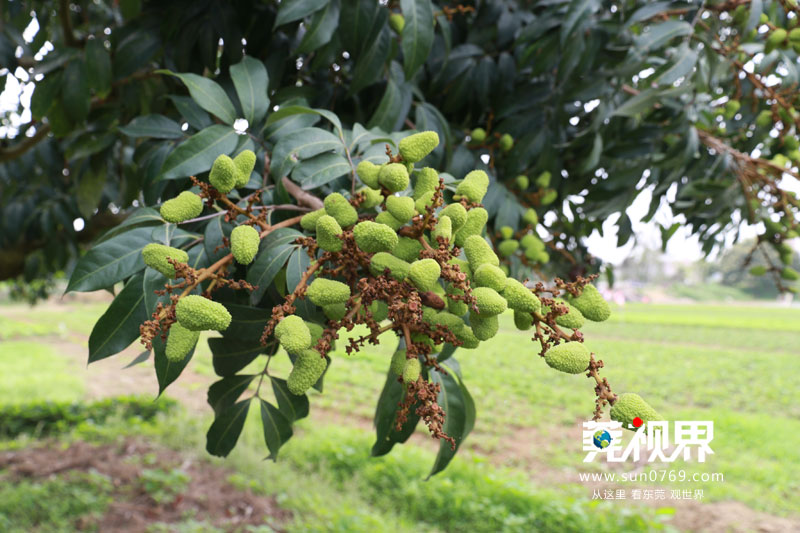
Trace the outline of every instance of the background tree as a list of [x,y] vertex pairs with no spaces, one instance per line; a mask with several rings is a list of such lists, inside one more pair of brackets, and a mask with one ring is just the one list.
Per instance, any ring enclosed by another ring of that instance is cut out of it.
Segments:
[[[601,266],[587,254],[580,240],[617,213],[620,245],[632,238],[631,222],[624,211],[643,188],[652,188],[650,218],[665,199],[710,253],[745,221],[766,223],[758,244],[775,247],[783,264],[791,263],[792,251],[785,241],[796,236],[798,198],[783,187],[785,176],[798,177],[797,53],[800,48],[797,7],[791,2],[607,2],[580,0],[541,3],[494,1],[456,4],[414,0],[387,3],[309,0],[258,3],[195,1],[166,2],[7,2],[3,9],[0,55],[8,87],[23,87],[19,105],[2,118],[7,137],[0,150],[2,206],[0,279],[36,279],[63,268],[72,270],[69,290],[95,290],[128,280],[97,329],[104,342],[90,344],[91,360],[117,353],[139,336],[137,325],[162,303],[152,296],[164,281],[144,273],[140,251],[153,240],[189,249],[188,265],[207,274],[229,242],[230,222],[241,215],[270,227],[296,222],[297,212],[317,209],[332,192],[356,192],[356,165],[363,160],[383,163],[406,129],[435,131],[442,142],[420,163],[440,170],[447,201],[461,179],[474,168],[487,170],[491,184],[482,202],[489,217],[487,235],[498,246],[535,228],[549,249],[503,253],[505,268],[515,277],[558,275],[578,281]],[[308,256],[295,236],[262,244],[263,260],[244,277],[257,288],[245,302],[264,311],[302,283]],[[202,187],[217,156],[250,150],[257,154],[256,169],[238,197],[222,198]],[[180,227],[166,223],[153,208],[193,185],[218,210]],[[156,349],[156,364],[162,390],[181,370],[167,365]],[[241,301],[226,282],[204,278],[225,302]],[[780,290],[796,275],[779,263],[769,265]],[[90,241],[98,244],[74,265]],[[662,230],[666,242],[678,224]]]

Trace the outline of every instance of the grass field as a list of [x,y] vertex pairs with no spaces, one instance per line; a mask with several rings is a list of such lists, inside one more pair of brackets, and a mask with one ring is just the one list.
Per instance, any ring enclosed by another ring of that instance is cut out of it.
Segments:
[[[628,502],[590,502],[593,484],[579,482],[578,472],[618,472],[601,463],[584,465],[579,423],[591,416],[594,390],[587,378],[554,373],[538,358],[528,333],[514,330],[510,315],[504,317],[499,335],[476,350],[455,353],[479,411],[475,429],[448,470],[427,482],[423,481],[435,454],[435,445],[421,429],[411,443],[380,459],[368,458],[374,402],[382,386],[393,345],[389,334],[384,345],[351,357],[336,351],[322,394],[313,393],[311,417],[296,425],[296,437],[283,449],[278,463],[262,463],[265,451],[255,408],[238,447],[226,461],[212,461],[231,469],[231,480],[240,488],[276,497],[281,506],[295,513],[288,529],[300,531],[586,531],[646,531],[672,512],[669,500],[660,512]],[[793,377],[800,369],[800,309],[739,305],[702,305],[675,306],[631,305],[616,309],[610,321],[585,327],[586,344],[606,362],[605,374],[616,392],[638,392],[670,420],[713,420],[715,424],[714,454],[703,464],[691,462],[641,467],[646,471],[665,468],[724,474],[724,482],[638,483],[624,488],[703,488],[705,502],[738,501],[757,511],[793,518],[800,505],[800,421],[799,386]],[[92,323],[104,307],[99,304],[75,304],[65,313],[63,307],[0,307],[0,388],[5,403],[21,403],[32,399],[77,400],[97,392],[92,373],[75,354],[84,349]],[[199,398],[178,415],[139,432],[200,458],[209,411],[196,408],[205,396],[205,386],[214,380],[207,347],[201,345],[189,368],[194,378],[179,380],[172,394]],[[149,362],[129,370],[118,370],[139,352],[131,348],[102,376],[108,381],[144,369]],[[126,432],[124,426],[80,432],[71,439],[112,439]],[[93,483],[85,511],[95,513],[103,503],[101,483]],[[289,372],[288,358],[277,357],[270,369]],[[38,488],[43,492],[74,489],[68,479],[62,486]],[[3,446],[29,446],[31,440],[18,440]]]

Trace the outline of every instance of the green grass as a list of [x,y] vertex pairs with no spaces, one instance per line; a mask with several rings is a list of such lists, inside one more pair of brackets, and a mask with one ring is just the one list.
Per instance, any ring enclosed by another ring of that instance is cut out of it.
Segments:
[[0,483],[0,530],[9,533],[29,533],[33,532],[52,533],[70,533],[77,530],[80,521],[82,531],[97,531],[96,526],[92,527],[92,521],[100,517],[111,502],[112,480],[97,473],[75,473],[43,481],[18,480],[13,483]]
[[18,404],[34,400],[71,401],[82,398],[84,391],[84,379],[80,372],[80,367],[58,353],[54,347],[31,340],[14,340],[0,342],[0,388],[3,404]]
[[[631,504],[614,504],[590,511],[591,488],[577,483],[577,472],[585,469],[578,434],[581,421],[591,416],[594,394],[590,379],[553,372],[541,361],[528,333],[515,330],[510,316],[502,316],[499,335],[476,350],[455,353],[479,411],[475,430],[447,471],[424,483],[434,452],[414,445],[398,446],[387,458],[368,458],[372,435],[365,427],[370,422],[396,340],[386,333],[383,346],[367,346],[364,352],[350,356],[344,354],[345,338],[340,339],[322,394],[312,393],[312,410],[326,414],[296,425],[296,436],[282,451],[278,464],[261,462],[266,453],[255,408],[239,445],[223,464],[236,469],[235,482],[278,497],[282,505],[295,511],[294,531],[415,531],[476,529],[487,523],[496,530],[514,531],[560,520],[559,530],[585,526],[584,517],[604,516],[605,527],[631,531],[639,518],[622,514],[642,512]],[[587,345],[607,363],[603,372],[616,392],[638,392],[669,419],[715,421],[714,453],[704,464],[681,462],[653,467],[724,473],[725,482],[684,484],[654,483],[661,488],[703,488],[706,500],[736,500],[762,511],[791,516],[800,506],[800,452],[795,443],[800,430],[800,387],[793,378],[799,369],[800,309],[747,305],[630,305],[616,308],[609,322],[584,327]],[[0,343],[0,390],[8,390],[12,402],[49,394],[82,394],[82,378],[53,351],[28,339]],[[203,453],[203,439],[209,418],[172,419],[151,431],[154,437]],[[198,373],[213,376],[209,349],[202,342],[189,368]],[[269,370],[286,376],[291,366],[285,355],[275,358]],[[558,485],[539,486],[537,469],[544,465]],[[91,324],[94,306],[75,312]],[[508,439],[521,439],[515,453],[508,453]],[[19,320],[55,321],[46,315]],[[32,360],[5,354],[35,353]],[[264,359],[253,362],[252,371],[260,371]],[[597,462],[588,470],[608,470]],[[95,427],[95,437],[105,436]]]

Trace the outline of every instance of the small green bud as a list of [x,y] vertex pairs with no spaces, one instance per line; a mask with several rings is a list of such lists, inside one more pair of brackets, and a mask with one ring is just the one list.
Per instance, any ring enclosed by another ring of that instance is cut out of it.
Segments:
[[434,259],[427,258],[415,261],[410,265],[409,276],[413,284],[421,291],[427,291],[431,290],[441,274],[441,269],[439,265]]
[[377,190],[367,187],[363,187],[359,192],[364,194],[364,201],[361,203],[360,208],[365,209],[369,209],[375,207],[379,205],[383,202],[384,198],[382,194]]
[[546,188],[550,186],[552,174],[548,171],[543,171],[536,179],[536,185],[540,188]]
[[771,32],[766,42],[767,46],[771,46],[773,48],[784,42],[788,36],[788,32],[782,28],[778,28]]
[[[788,34],[788,39],[794,43],[800,42],[800,28],[793,28]],[[796,18],[793,20],[797,20]]]
[[533,324],[533,317],[531,313],[522,311],[514,310],[514,322],[517,329],[524,331],[530,329]]
[[244,265],[248,265],[253,261],[259,250],[260,236],[258,231],[251,226],[245,225],[240,225],[232,230],[230,238],[232,254],[236,261]]
[[432,233],[432,237],[434,241],[440,237],[447,241],[450,241],[452,236],[452,224],[451,219],[447,216],[441,216],[438,221],[436,227]]
[[277,325],[274,330],[274,335],[283,349],[292,354],[298,353],[310,347],[312,342],[312,338],[310,330],[302,318],[296,315],[290,315],[283,318]]
[[544,191],[546,192],[541,196],[540,200],[540,204],[544,206],[550,205],[557,199],[558,195],[557,191],[553,189],[549,189]]
[[409,184],[409,178],[408,171],[405,165],[398,163],[389,163],[382,167],[378,175],[378,179],[379,183],[393,193],[399,192],[405,190]]
[[463,226],[467,219],[468,213],[461,203],[454,203],[448,205],[441,210],[440,216],[446,216],[450,218],[452,225],[452,229],[455,233]]
[[324,334],[324,329],[321,325],[311,322],[306,322],[306,326],[307,326],[310,332],[311,336],[311,346],[314,346]]
[[611,313],[610,307],[594,285],[589,284],[584,287],[581,293],[578,297],[569,297],[568,300],[573,307],[577,308],[584,317],[595,322],[601,322],[607,320]]
[[414,357],[414,358],[406,360],[403,370],[402,377],[404,383],[408,383],[415,382],[419,379],[421,372],[421,364],[418,358]]
[[497,249],[502,257],[507,257],[512,255],[516,252],[519,247],[519,242],[515,240],[503,240],[498,244]]
[[317,222],[321,217],[326,215],[325,209],[323,208],[307,213],[300,219],[300,224],[303,229],[310,232],[312,231],[316,231],[316,226]]
[[[560,326],[575,330],[575,329],[579,329],[585,324],[585,318],[579,310],[564,300],[560,299],[555,299],[555,303],[565,308],[567,312],[556,317],[556,324]],[[549,313],[549,308],[547,310]]]
[[307,287],[306,295],[313,304],[322,307],[332,304],[342,304],[347,302],[351,295],[350,287],[342,282],[318,277]]
[[327,360],[319,354],[316,350],[310,349],[306,349],[299,353],[294,363],[294,366],[287,379],[287,387],[292,394],[300,396],[303,395],[317,382],[324,372],[327,366]]
[[343,319],[347,313],[346,303],[336,303],[323,306],[323,312],[329,320],[338,321]]
[[458,337],[459,334],[465,326],[463,320],[458,316],[449,312],[442,311],[437,313],[433,317],[433,325],[438,325],[446,327],[451,332]]
[[496,291],[488,287],[477,287],[472,291],[475,298],[479,313],[482,318],[498,315],[506,311],[507,307],[507,301]]
[[376,223],[385,225],[396,231],[404,225],[403,221],[398,220],[387,211],[383,211],[376,216],[375,221]]
[[370,263],[370,271],[375,277],[383,274],[388,268],[390,277],[398,281],[403,281],[409,276],[411,265],[407,262],[386,252],[379,252],[372,256]]
[[174,198],[163,203],[160,209],[160,213],[163,219],[172,223],[179,223],[199,216],[203,209],[203,201],[199,196],[189,191],[184,191]]
[[500,235],[504,239],[509,239],[513,236],[514,230],[509,226],[502,226],[499,230]]
[[624,429],[636,429],[631,427],[635,418],[640,418],[644,423],[663,420],[663,417],[658,413],[636,393],[624,393],[618,396],[610,411],[610,415],[611,419],[622,423]]
[[411,220],[415,213],[415,202],[411,197],[389,196],[386,200],[387,211],[396,219],[404,224]]
[[464,245],[464,251],[473,274],[480,265],[488,263],[495,266],[499,266],[499,259],[490,246],[480,235],[472,235],[465,240]]
[[488,190],[489,182],[489,178],[485,171],[479,170],[473,170],[467,174],[460,184],[456,187],[456,194],[454,198],[466,197],[471,203],[480,203]]
[[188,255],[185,251],[175,248],[156,243],[151,243],[143,247],[141,252],[144,262],[147,266],[159,272],[169,279],[174,279],[176,275],[174,266],[167,261],[167,257],[182,263],[188,262]]
[[428,207],[430,207],[433,203],[434,191],[428,191],[420,195],[420,196],[415,202],[415,209],[420,213],[425,213]]
[[[460,348],[467,349],[475,349],[480,345],[480,340],[475,334],[472,328],[465,325],[461,330],[456,336],[458,340],[462,342]],[[487,319],[490,321],[492,319]],[[498,324],[499,327],[499,321]]]
[[179,323],[175,323],[170,327],[165,349],[165,354],[168,361],[175,363],[182,361],[195,346],[199,338],[200,332],[187,329]]
[[474,129],[470,132],[470,137],[472,142],[480,144],[485,141],[487,135],[484,129],[479,127]]
[[530,183],[528,176],[524,175],[518,175],[515,179],[515,186],[521,190],[525,190],[529,187]]
[[439,143],[439,139],[438,134],[434,131],[425,131],[405,137],[401,140],[398,145],[399,152],[405,162],[413,163],[420,161],[435,149]]
[[463,247],[466,240],[473,235],[479,235],[481,234],[488,219],[488,212],[483,208],[473,208],[467,212],[467,218],[464,224],[456,233],[454,240],[454,244],[459,247]]
[[[468,307],[464,301],[460,300],[454,300],[449,298],[445,298],[449,312],[460,317],[467,313]],[[448,285],[445,290],[446,294],[463,296],[464,292],[460,289],[458,289],[449,284]]]
[[773,121],[772,114],[772,110],[762,110],[757,116],[755,122],[758,127],[766,127],[772,125]]
[[567,342],[552,347],[545,353],[545,361],[550,367],[563,372],[571,374],[578,374],[587,370],[590,362],[590,353],[582,343],[578,342]]
[[523,221],[530,225],[535,226],[538,224],[538,216],[535,210],[531,208],[528,208],[522,217]]
[[789,266],[785,266],[781,272],[781,278],[785,280],[792,281],[796,281],[800,278],[800,274],[796,270]]
[[363,251],[367,253],[387,252],[393,250],[398,242],[398,237],[395,231],[387,225],[369,221],[364,221],[357,224],[354,228],[353,232],[356,245]]
[[390,367],[391,372],[397,375],[397,376],[401,376],[405,367],[407,359],[406,356],[406,350],[396,350],[393,355],[391,360]]
[[499,145],[502,151],[506,152],[510,151],[513,147],[514,143],[514,138],[509,134],[507,133],[502,135],[499,141]]
[[237,171],[236,166],[233,161],[229,156],[223,154],[217,157],[212,166],[209,176],[209,181],[221,194],[226,194],[233,189],[237,181]]
[[741,104],[738,100],[734,99],[730,99],[725,105],[725,117],[730,119],[734,117],[736,113],[740,110]]
[[520,244],[526,251],[531,249],[539,251],[543,251],[545,248],[544,242],[539,239],[536,235],[532,233],[528,233],[520,239]]
[[762,276],[766,274],[767,270],[766,266],[762,265],[757,265],[750,268],[749,273],[754,276]]
[[500,268],[488,263],[484,263],[476,268],[473,276],[475,285],[479,287],[488,287],[499,292],[505,288],[507,279],[506,276]]
[[356,173],[364,184],[371,189],[380,189],[380,186],[378,182],[378,175],[382,167],[368,160],[363,160],[356,166]]
[[242,150],[233,160],[236,167],[236,179],[235,188],[240,188],[246,186],[250,180],[251,175],[254,169],[256,161],[256,154],[250,150]]
[[537,296],[527,287],[519,281],[509,277],[502,292],[502,296],[506,299],[508,306],[516,311],[524,312],[529,314],[533,312],[539,312],[541,309],[541,303]]
[[398,242],[394,249],[392,250],[392,254],[406,262],[412,262],[419,258],[419,254],[423,247],[419,240],[406,237],[399,237]]
[[330,193],[324,200],[324,204],[326,213],[334,218],[343,228],[355,224],[358,220],[358,215],[356,210],[345,197],[338,193]]
[[405,24],[404,16],[399,13],[392,13],[389,17],[388,21],[390,28],[398,34],[401,34],[404,28]]
[[488,340],[496,335],[499,329],[499,321],[497,315],[485,316],[479,315],[471,311],[469,317],[473,335],[480,341]]
[[342,247],[342,242],[339,237],[342,235],[343,231],[336,219],[328,215],[324,215],[317,220],[316,229],[316,237],[317,243],[322,250],[333,252],[341,251]]
[[203,297],[199,295],[189,295],[180,299],[177,304],[175,309],[178,323],[187,329],[194,331],[211,330],[223,331],[229,326],[232,318],[230,314],[222,304]]
[[439,176],[435,169],[429,167],[425,167],[417,171],[413,197],[416,201],[425,193],[435,191],[439,185]]

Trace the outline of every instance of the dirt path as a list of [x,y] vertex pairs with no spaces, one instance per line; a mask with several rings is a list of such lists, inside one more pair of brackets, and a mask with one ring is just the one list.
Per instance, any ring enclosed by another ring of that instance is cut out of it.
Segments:
[[[193,460],[177,452],[161,447],[155,447],[138,439],[127,439],[117,444],[97,446],[75,441],[66,451],[58,444],[30,447],[25,449],[0,453],[0,481],[12,483],[20,479],[43,480],[76,472],[96,472],[110,479],[112,483],[112,502],[104,514],[96,519],[87,516],[81,517],[75,525],[77,530],[93,529],[123,533],[140,533],[157,523],[173,524],[183,522],[189,516],[227,531],[238,531],[248,525],[268,524],[278,532],[291,519],[291,513],[280,508],[275,499],[236,489],[226,481],[229,472],[206,462]],[[188,483],[160,504],[147,489],[143,474],[156,469],[167,471],[177,469],[188,477]],[[144,456],[148,458],[146,466],[141,465]]]

